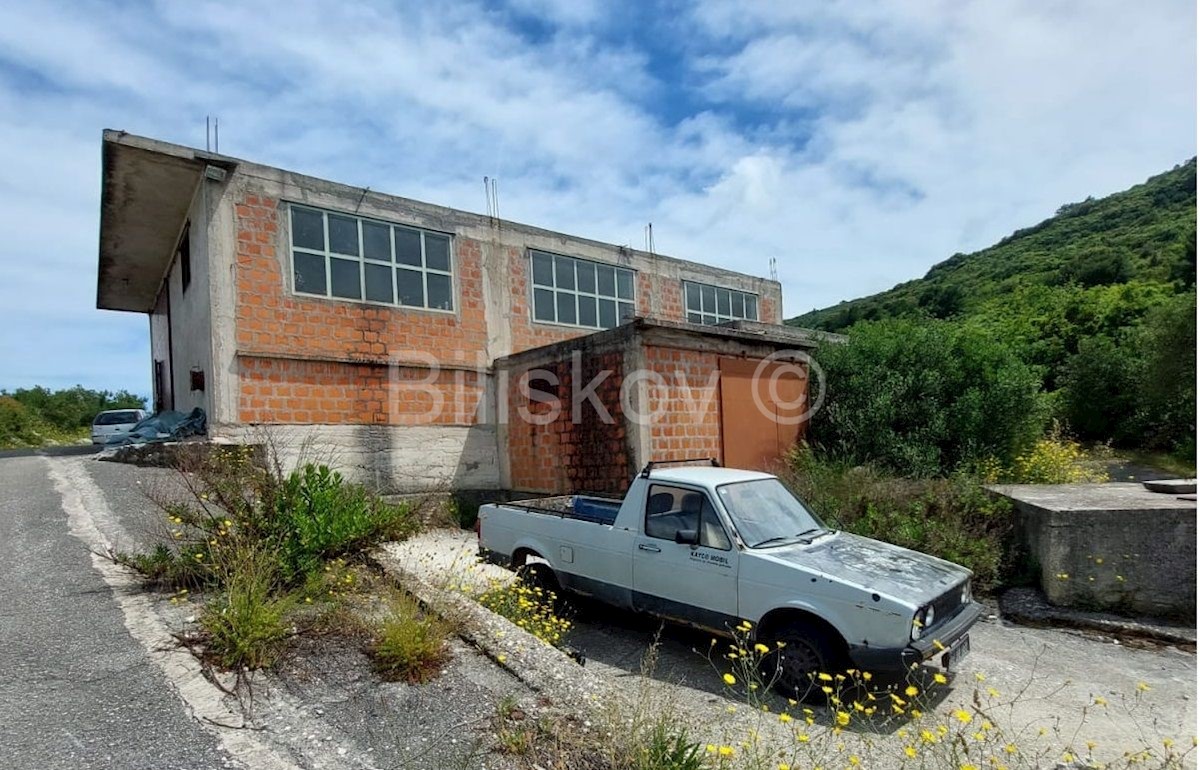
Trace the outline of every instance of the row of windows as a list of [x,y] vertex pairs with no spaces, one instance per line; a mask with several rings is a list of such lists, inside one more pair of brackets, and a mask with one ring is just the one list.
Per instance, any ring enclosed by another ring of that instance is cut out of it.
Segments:
[[[445,311],[454,311],[453,268],[451,235],[443,233],[293,205],[289,206],[294,289],[295,293]],[[635,316],[635,272],[629,268],[531,250],[531,295],[534,321],[607,330],[629,320]],[[758,320],[758,295],[684,280],[688,322],[710,324],[739,319]]]

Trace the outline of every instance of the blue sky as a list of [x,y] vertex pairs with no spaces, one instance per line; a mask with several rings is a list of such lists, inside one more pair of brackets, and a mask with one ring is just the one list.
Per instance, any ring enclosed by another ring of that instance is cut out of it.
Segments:
[[482,176],[497,177],[503,217],[640,248],[646,222],[653,222],[658,251],[764,275],[776,256],[788,315],[888,288],[956,252],[974,250],[1050,215],[1060,204],[1123,189],[1196,154],[1196,6],[1187,0],[970,2],[965,0],[633,2],[514,0],[506,3],[264,2],[33,2],[0,10],[0,388],[43,384],[150,390],[146,317],[94,310],[101,130],[107,127],[203,147],[205,115],[220,116],[222,152],[356,185],[476,211],[485,209]]

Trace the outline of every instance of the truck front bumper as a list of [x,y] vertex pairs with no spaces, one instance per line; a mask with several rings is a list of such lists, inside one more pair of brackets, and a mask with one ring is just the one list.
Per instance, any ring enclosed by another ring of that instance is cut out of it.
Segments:
[[866,671],[883,673],[906,671],[916,664],[924,663],[942,652],[954,647],[968,634],[969,630],[983,614],[983,606],[972,601],[944,623],[931,629],[919,639],[903,647],[873,647],[865,645],[852,645],[849,650],[850,657],[857,668]]

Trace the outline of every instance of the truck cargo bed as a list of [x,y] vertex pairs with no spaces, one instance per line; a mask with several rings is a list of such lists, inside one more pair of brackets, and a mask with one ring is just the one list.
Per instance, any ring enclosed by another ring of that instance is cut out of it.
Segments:
[[620,499],[594,495],[563,495],[514,501],[503,505],[533,512],[548,514],[609,525],[613,525],[622,502]]

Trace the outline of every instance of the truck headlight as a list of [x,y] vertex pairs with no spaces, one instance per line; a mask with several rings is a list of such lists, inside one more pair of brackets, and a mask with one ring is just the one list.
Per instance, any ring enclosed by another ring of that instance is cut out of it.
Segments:
[[971,602],[972,598],[972,594],[971,581],[969,580],[963,584],[961,596],[961,604],[965,605]]
[[925,630],[933,625],[935,617],[935,613],[932,605],[919,609],[916,613],[913,620],[911,637],[914,641],[920,639]]

